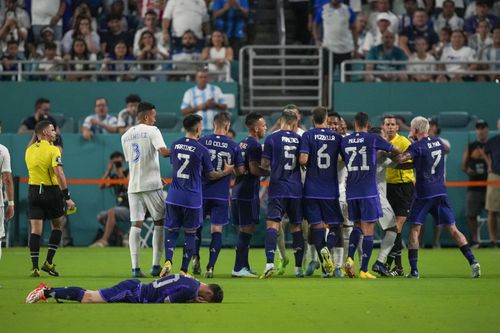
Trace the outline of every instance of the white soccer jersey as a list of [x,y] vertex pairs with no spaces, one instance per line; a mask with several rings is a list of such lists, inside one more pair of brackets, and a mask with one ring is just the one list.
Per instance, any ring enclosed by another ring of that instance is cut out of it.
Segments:
[[377,156],[377,165],[376,170],[377,184],[379,195],[383,216],[378,221],[383,230],[396,226],[395,216],[394,212],[390,204],[387,199],[386,195],[387,191],[386,170],[387,166],[391,164],[392,160],[388,158],[382,153],[378,151]]
[[[11,173],[11,162],[10,155],[8,149],[4,146],[0,144],[0,173],[8,172]],[[3,208],[4,199],[3,198],[3,188],[2,179],[0,176],[0,204]]]
[[135,193],[156,190],[162,188],[162,184],[160,172],[158,149],[166,146],[158,127],[140,124],[132,127],[124,133],[121,139],[123,151],[127,162],[129,163],[129,178],[128,193]]

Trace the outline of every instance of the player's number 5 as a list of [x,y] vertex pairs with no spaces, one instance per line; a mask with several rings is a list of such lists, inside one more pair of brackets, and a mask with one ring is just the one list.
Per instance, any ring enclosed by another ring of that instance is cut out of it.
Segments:
[[296,155],[294,151],[298,148],[294,146],[284,146],[284,155],[285,159],[290,160],[289,163],[287,160],[287,162],[284,166],[284,170],[294,170],[296,167]]

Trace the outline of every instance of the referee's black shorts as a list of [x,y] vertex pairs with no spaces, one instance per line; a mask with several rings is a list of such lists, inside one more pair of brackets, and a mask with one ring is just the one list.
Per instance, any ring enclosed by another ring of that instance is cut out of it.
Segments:
[[402,216],[407,217],[409,213],[410,208],[413,198],[414,191],[414,187],[413,183],[401,183],[395,184],[387,183],[387,198],[396,216]]
[[28,198],[28,211],[29,219],[53,219],[58,218],[64,215],[64,202],[62,193],[59,186],[43,186],[43,191],[40,191],[40,186],[36,185],[29,185]]

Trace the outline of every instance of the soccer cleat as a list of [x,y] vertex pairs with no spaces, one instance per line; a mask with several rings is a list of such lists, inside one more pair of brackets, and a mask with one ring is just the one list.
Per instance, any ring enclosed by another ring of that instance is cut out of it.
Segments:
[[50,276],[54,276],[55,277],[59,276],[59,274],[55,269],[56,264],[50,264],[46,261],[45,261],[41,268],[41,270],[47,272]]
[[189,277],[193,278],[191,277],[194,277],[189,273],[182,270],[180,270],[179,274],[182,275]]
[[132,277],[135,278],[143,278],[147,276],[142,272],[140,268],[133,268],[132,271]]
[[274,265],[275,264],[271,264],[267,263],[264,272],[260,277],[260,279],[270,278],[274,273],[275,272]]
[[26,303],[28,304],[37,303],[35,302],[46,300],[45,291],[49,289],[48,285],[42,282],[33,290],[27,295],[26,299]]
[[200,261],[199,257],[194,257],[192,260],[192,271],[194,275],[200,275],[201,273],[201,268]]
[[373,265],[371,270],[377,273],[382,277],[388,277],[392,276],[385,265],[378,261],[376,261]]
[[315,273],[313,272],[320,267],[320,265],[318,261],[313,260],[311,261],[310,261],[306,270],[304,274],[307,276],[311,276]]
[[482,275],[481,274],[480,264],[476,262],[477,263],[472,264],[471,267],[471,274],[472,278],[478,278]]
[[258,275],[253,273],[247,268],[243,268],[239,271],[234,271],[233,269],[231,276],[237,278],[245,277],[252,278],[257,278],[258,276]]
[[344,266],[346,274],[349,278],[353,278],[357,275],[355,273],[354,262],[352,258],[348,257],[345,262]]
[[301,267],[295,267],[295,277],[298,278],[302,278],[304,277],[304,273]]
[[395,267],[389,272],[392,277],[401,277],[405,276],[404,271],[402,268]]
[[209,270],[208,268],[204,275],[205,278],[213,278],[214,276],[213,272],[213,268],[209,268]]
[[338,267],[334,269],[334,276],[337,278],[342,278],[344,277],[344,273],[342,269],[339,267]]
[[170,260],[166,260],[164,264],[162,269],[160,273],[160,277],[162,277],[166,276],[170,274],[172,269],[172,262]]
[[32,269],[30,276],[31,277],[40,277],[40,273],[38,268],[34,269]]
[[324,269],[327,274],[333,274],[334,268],[334,264],[331,258],[331,255],[329,250],[327,247],[323,247],[320,252],[320,254],[323,260],[322,264]]
[[376,276],[367,271],[368,272],[365,272],[361,270],[359,274],[359,278],[362,279],[376,279]]
[[248,270],[248,272],[249,272],[254,275],[257,276],[258,276],[258,273],[249,267],[244,268]]
[[420,279],[418,278],[420,278],[419,273],[417,270],[412,270],[408,275],[407,273],[406,278]]
[[162,268],[160,265],[155,265],[153,266],[152,267],[150,273],[151,276],[156,277],[160,276],[160,275]]
[[283,258],[285,259],[280,258],[277,265],[277,270],[276,268],[277,275],[282,275],[285,273],[286,267],[289,263],[289,259],[287,258]]
[[99,239],[89,246],[91,248],[102,248],[110,246],[108,245],[110,244],[106,241],[101,239]]

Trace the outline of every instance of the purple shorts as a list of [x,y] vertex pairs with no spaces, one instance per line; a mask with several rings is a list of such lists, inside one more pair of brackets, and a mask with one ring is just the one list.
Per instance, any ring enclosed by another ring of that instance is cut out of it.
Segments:
[[107,288],[98,290],[101,296],[106,302],[111,303],[140,303],[140,289],[141,281],[137,279],[130,279],[121,282],[111,288]]
[[355,222],[375,222],[383,216],[380,199],[377,195],[376,197],[355,199],[347,200],[349,220]]
[[259,223],[260,205],[260,201],[258,198],[254,200],[238,200],[236,199],[231,201],[231,209],[233,221],[233,224],[237,226],[244,226],[251,225]]
[[413,224],[424,224],[427,214],[430,213],[434,218],[436,222],[436,225],[440,226],[451,225],[456,223],[454,215],[446,195],[431,198],[423,199],[414,198],[414,199],[411,205],[408,221]]
[[287,214],[289,219],[290,223],[295,224],[300,224],[303,222],[302,203],[301,205],[302,198],[268,198],[268,206],[267,219],[273,221],[277,222],[281,222],[285,214]]
[[181,206],[171,204],[167,203],[164,227],[170,229],[179,229],[182,227],[186,230],[190,230],[199,228],[202,223],[202,208],[189,208]]
[[203,214],[204,218],[210,215],[210,223],[216,225],[224,225],[228,224],[229,220],[229,203],[228,201],[212,199],[204,199],[203,202]]
[[341,211],[340,205],[338,199],[323,199],[303,198],[303,206],[304,216],[308,223],[312,225],[317,224],[323,222],[329,224],[339,224],[343,223],[343,217]]

